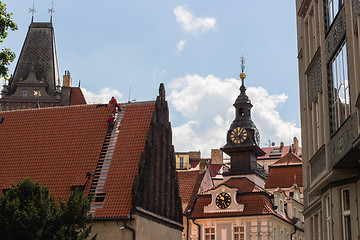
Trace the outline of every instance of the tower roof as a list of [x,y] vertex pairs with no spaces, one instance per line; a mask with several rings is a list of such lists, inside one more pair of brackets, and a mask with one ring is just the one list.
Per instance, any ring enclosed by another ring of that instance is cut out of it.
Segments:
[[49,87],[47,93],[52,94],[55,90],[57,85],[59,85],[59,78],[55,42],[54,31],[52,23],[44,22],[32,22],[29,27],[26,38],[23,45],[15,70],[13,76],[10,80],[9,85],[9,91],[11,95],[15,90],[17,82],[25,80],[31,70],[36,71],[36,77],[39,81],[43,81],[47,83]]

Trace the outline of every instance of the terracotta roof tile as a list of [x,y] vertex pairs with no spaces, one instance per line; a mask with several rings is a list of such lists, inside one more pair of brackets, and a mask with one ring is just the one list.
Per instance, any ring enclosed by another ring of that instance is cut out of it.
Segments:
[[200,171],[181,171],[183,172],[178,172],[179,186],[179,193],[182,201],[182,205],[183,213],[187,213],[186,212],[193,202],[199,190],[200,185],[205,173],[206,172],[200,173]]
[[[71,186],[82,184],[88,173],[94,173],[96,168],[107,130],[106,119],[113,109],[109,107],[98,107],[94,105],[79,105],[75,106],[61,107],[0,112],[0,117],[4,117],[4,121],[0,126],[0,187],[7,188],[11,182],[17,183],[25,177],[29,177],[50,188],[51,193],[58,197],[66,197],[70,192]],[[155,102],[146,102],[127,105],[111,163],[104,190],[107,195],[101,209],[96,210],[95,218],[115,218],[128,217],[132,206],[132,190],[134,179],[138,172],[140,156],[145,147],[145,142],[150,126],[151,118],[155,110]],[[84,192],[88,195],[92,178],[89,178]]]
[[280,159],[271,165],[272,166],[280,166],[297,165],[302,165],[302,160],[298,157],[292,153],[290,153],[292,152],[288,153]]
[[4,121],[0,126],[0,176],[1,186],[9,186],[10,183],[17,183],[25,177],[30,177],[44,185],[48,186],[56,197],[65,197],[69,194],[71,186],[84,181],[88,172],[94,173],[107,129],[106,122],[106,118],[112,109],[108,108],[96,108],[94,104],[84,106],[60,107],[41,109],[34,109],[15,111],[0,112],[0,116],[4,117]]
[[253,182],[247,178],[245,177],[233,177],[223,183],[224,184],[228,186],[235,187],[241,192],[266,192],[265,189],[262,188],[258,186]]
[[80,87],[73,87],[71,88],[70,105],[80,105],[87,104],[84,96]]
[[[288,146],[285,146],[281,148],[279,146],[277,147],[265,147],[261,149],[265,152],[265,155],[263,156],[257,157],[258,160],[275,159],[279,159],[289,153],[289,152],[292,147]],[[299,146],[298,152],[298,156],[301,156],[302,150]]]
[[302,165],[291,165],[287,166],[270,166],[269,169],[269,174],[265,184],[265,188],[267,189],[274,188],[289,188],[293,186],[294,182],[296,183],[298,187],[303,187],[302,178]]
[[119,131],[118,139],[116,145],[104,189],[104,191],[107,195],[104,203],[101,209],[96,210],[95,217],[106,218],[128,217],[132,206],[132,189],[135,177],[138,173],[138,168],[141,154],[144,150],[146,137],[150,128],[150,122],[154,112],[155,112],[155,102],[148,102],[141,104],[135,104],[127,105],[123,119]]
[[243,212],[224,212],[220,210],[218,212],[206,213],[204,211],[204,206],[208,206],[212,201],[211,195],[203,195],[198,198],[194,207],[191,217],[194,218],[199,218],[224,217],[243,216],[272,214],[282,217],[273,210],[273,206],[269,197],[259,192],[254,193],[238,194],[237,199],[237,203],[246,205]]

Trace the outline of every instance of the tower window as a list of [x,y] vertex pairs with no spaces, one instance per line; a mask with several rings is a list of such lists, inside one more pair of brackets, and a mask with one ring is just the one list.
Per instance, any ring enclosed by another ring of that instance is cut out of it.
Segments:
[[239,108],[239,116],[244,116],[245,112],[244,114],[244,109],[243,108]]
[[28,93],[27,89],[23,89],[22,92],[22,97],[27,97]]

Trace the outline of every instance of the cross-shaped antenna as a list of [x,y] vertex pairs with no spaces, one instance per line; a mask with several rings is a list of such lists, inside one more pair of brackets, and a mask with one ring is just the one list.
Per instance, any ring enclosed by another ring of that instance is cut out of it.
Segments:
[[241,67],[243,73],[245,69],[245,59],[242,55],[241,60]]
[[55,11],[53,7],[53,0],[52,2],[51,9],[48,9],[48,13],[50,13],[50,22],[52,22],[52,18],[53,14]]
[[33,22],[34,14],[36,11],[34,7],[34,1],[33,4],[33,8],[29,8],[29,12],[33,13],[32,14],[32,18],[31,22]]

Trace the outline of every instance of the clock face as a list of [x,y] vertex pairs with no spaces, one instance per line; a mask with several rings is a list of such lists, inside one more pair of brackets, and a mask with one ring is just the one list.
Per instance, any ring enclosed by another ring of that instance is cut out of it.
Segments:
[[230,137],[232,142],[233,142],[237,144],[242,143],[246,140],[247,136],[247,131],[244,129],[240,127],[238,127],[234,129],[231,133]]
[[257,128],[255,128],[255,133],[254,131],[255,135],[255,140],[257,145],[261,144],[260,143],[260,136],[259,132]]
[[218,194],[216,198],[216,203],[217,207],[222,208],[220,209],[224,209],[230,206],[231,202],[231,198],[229,194],[225,192],[221,192],[223,193]]

